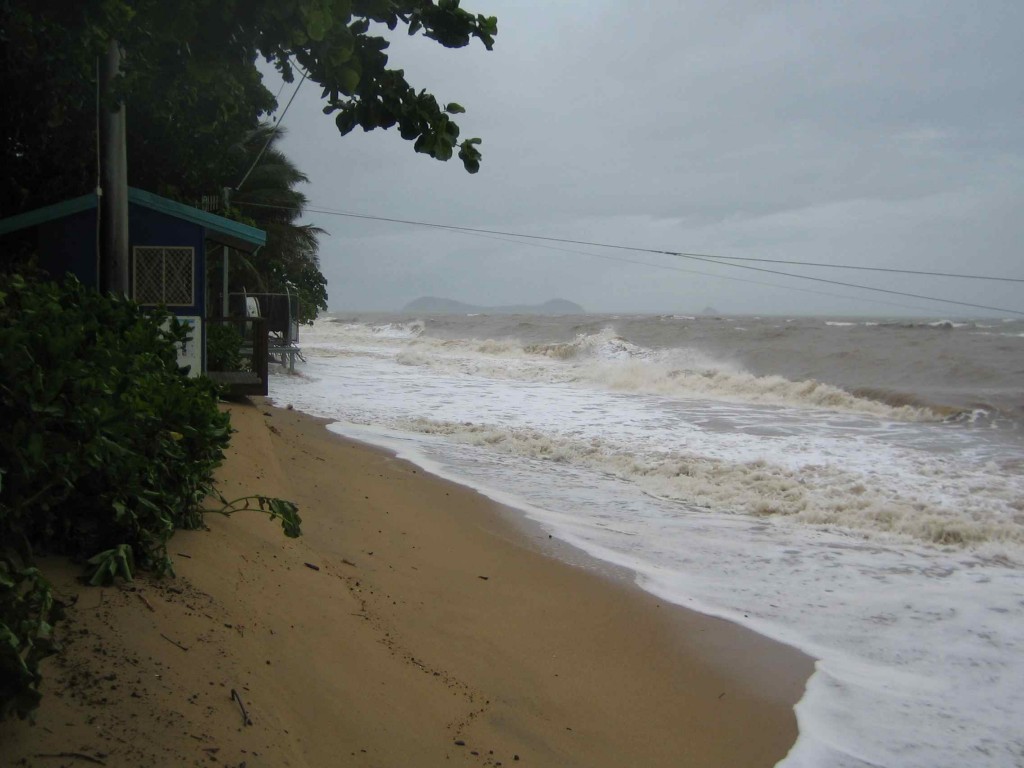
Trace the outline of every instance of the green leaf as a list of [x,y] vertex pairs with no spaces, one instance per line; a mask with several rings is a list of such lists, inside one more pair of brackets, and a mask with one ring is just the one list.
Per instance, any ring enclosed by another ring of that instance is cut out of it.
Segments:
[[465,113],[466,110],[462,106],[454,102],[450,102],[445,108],[445,112],[452,114],[456,114]]
[[357,118],[352,109],[348,109],[339,113],[336,117],[336,125],[341,135],[344,136],[353,130],[357,124]]
[[86,562],[94,567],[87,575],[88,583],[93,586],[111,584],[119,574],[125,581],[133,582],[134,559],[132,549],[128,544],[120,544],[116,547],[97,553]]
[[433,155],[436,159],[443,161],[449,160],[453,154],[453,148],[447,141],[440,139],[435,145]]
[[330,63],[337,66],[344,64],[352,58],[355,48],[355,39],[347,28],[341,27],[332,37],[330,44],[331,46],[327,56]]
[[477,144],[481,143],[481,139],[473,138],[462,142],[460,146],[459,156],[463,163],[465,170],[472,174],[478,173],[480,166],[480,160],[481,156],[479,152],[476,148]]
[[355,93],[360,81],[360,76],[359,72],[352,68],[347,66],[340,69],[337,76],[338,88],[344,95],[351,96]]
[[308,16],[306,22],[306,32],[309,38],[315,42],[319,42],[323,40],[329,26],[330,19],[321,8],[316,8],[311,11]]

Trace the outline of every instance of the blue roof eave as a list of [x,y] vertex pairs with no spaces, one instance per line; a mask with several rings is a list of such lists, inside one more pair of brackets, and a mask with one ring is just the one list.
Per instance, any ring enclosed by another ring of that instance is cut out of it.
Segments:
[[91,193],[82,196],[6,218],[0,220],[0,236],[69,216],[82,211],[95,208],[97,204],[97,197],[95,193]]
[[232,247],[251,252],[266,244],[267,236],[265,231],[189,206],[134,188],[129,188],[129,201],[162,213],[203,226],[209,239]]
[[[265,231],[134,188],[129,188],[128,194],[129,202],[204,227],[206,238],[243,251],[253,252],[267,243],[267,236]],[[0,220],[0,236],[66,217],[87,210],[97,208],[97,194],[92,193]]]

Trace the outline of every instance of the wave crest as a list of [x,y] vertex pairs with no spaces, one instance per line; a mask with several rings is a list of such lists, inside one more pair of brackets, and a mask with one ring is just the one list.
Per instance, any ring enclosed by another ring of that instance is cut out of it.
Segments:
[[525,381],[590,386],[615,391],[687,399],[701,398],[784,407],[813,408],[861,413],[898,421],[936,421],[950,416],[950,410],[941,412],[912,398],[870,389],[853,392],[813,379],[793,380],[780,375],[755,375],[734,361],[713,356],[693,347],[654,349],[634,344],[608,328],[595,333],[580,333],[571,342],[527,344],[515,339],[439,339],[424,335],[423,321],[345,328],[346,333],[367,341],[384,340],[399,345],[392,353],[399,364],[424,367],[454,375],[483,375]]
[[[481,447],[506,454],[585,467],[638,485],[648,495],[698,510],[787,519],[800,524],[837,527],[877,535],[894,535],[932,545],[968,546],[989,542],[1024,544],[1024,515],[1012,500],[1002,505],[997,500],[1011,491],[994,487],[988,499],[972,503],[944,504],[906,494],[895,494],[871,484],[874,480],[830,465],[810,465],[791,470],[763,460],[737,462],[673,452],[642,457],[600,440],[579,441],[566,437],[559,438],[528,428],[501,428],[482,424],[447,422],[419,418],[403,423],[400,428]],[[993,513],[993,502],[1005,507],[1002,513]]]
[[715,370],[684,370],[661,367],[625,365],[618,366],[596,365],[589,370],[588,378],[606,383],[612,389],[686,398],[701,397],[791,407],[807,407],[858,412],[902,421],[930,421],[942,418],[929,408],[912,405],[892,405],[853,394],[839,387],[811,379],[794,381],[777,375],[759,376],[743,371]]

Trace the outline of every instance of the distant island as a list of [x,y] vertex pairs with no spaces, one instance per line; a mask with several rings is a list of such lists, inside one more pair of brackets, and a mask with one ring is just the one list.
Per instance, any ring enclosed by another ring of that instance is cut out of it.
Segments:
[[553,299],[537,305],[480,306],[468,304],[454,300],[434,297],[420,297],[405,305],[402,311],[429,314],[525,314],[550,315],[568,315],[585,314],[586,310],[576,303],[563,299]]

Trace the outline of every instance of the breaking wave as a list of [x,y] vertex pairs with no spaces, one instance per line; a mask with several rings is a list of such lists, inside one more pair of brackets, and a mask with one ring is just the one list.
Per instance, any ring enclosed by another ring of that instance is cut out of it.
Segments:
[[499,375],[517,379],[580,384],[618,391],[686,399],[705,398],[787,407],[805,407],[856,412],[902,421],[936,421],[951,415],[919,401],[888,402],[812,379],[793,380],[777,375],[760,376],[747,372],[736,362],[719,359],[692,348],[655,350],[631,343],[608,328],[594,334],[580,334],[571,342],[524,345],[515,340],[447,341],[421,336],[397,353],[397,361],[406,365],[427,366],[453,373]]
[[409,340],[419,338],[423,333],[426,326],[425,322],[421,320],[415,320],[404,322],[393,322],[377,324],[365,324],[354,318],[333,318],[326,321],[347,334],[358,337],[363,336],[372,338],[398,340]]
[[[892,535],[931,545],[970,546],[986,543],[1024,545],[1024,500],[1010,482],[987,479],[987,487],[975,487],[973,494],[950,501],[929,499],[926,494],[886,488],[881,480],[825,464],[788,469],[763,460],[736,462],[677,452],[664,452],[643,456],[598,439],[579,441],[526,428],[502,428],[488,425],[415,418],[398,424],[400,429],[426,434],[511,455],[584,467],[636,484],[644,493],[694,509],[762,517],[777,517],[808,525],[838,527],[867,534]],[[929,474],[947,474],[948,468],[922,469],[925,483]]]

